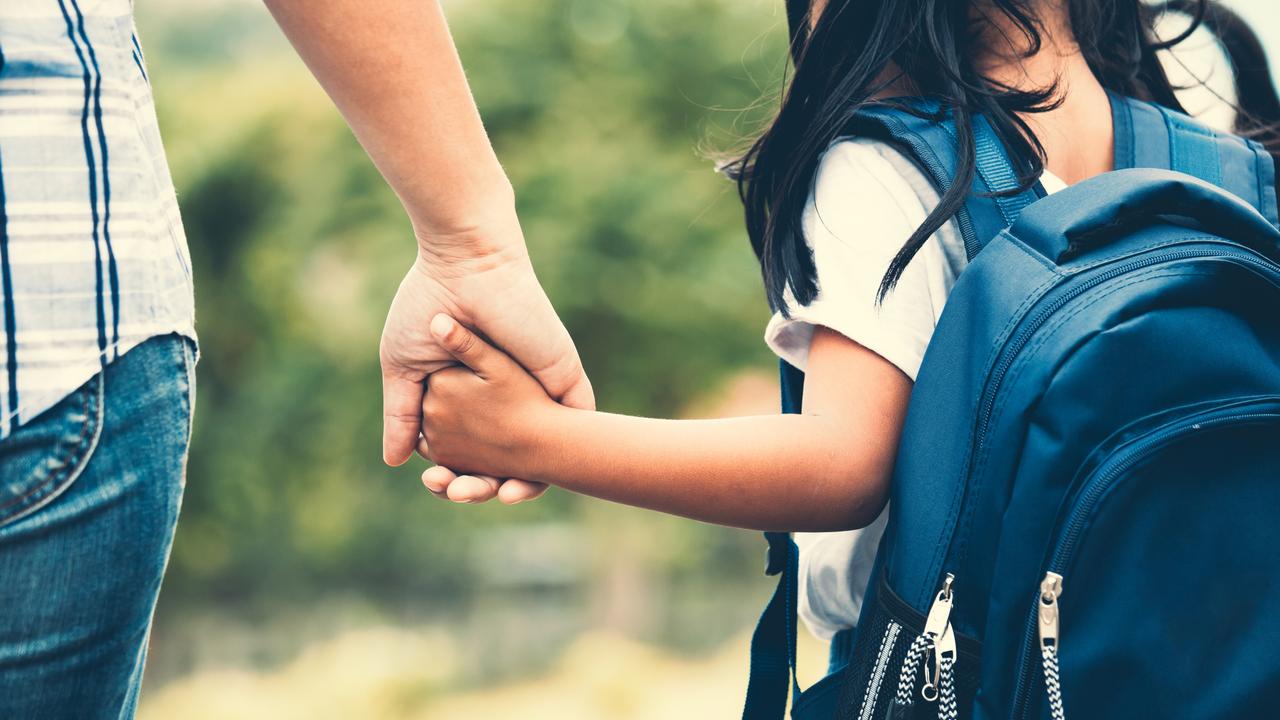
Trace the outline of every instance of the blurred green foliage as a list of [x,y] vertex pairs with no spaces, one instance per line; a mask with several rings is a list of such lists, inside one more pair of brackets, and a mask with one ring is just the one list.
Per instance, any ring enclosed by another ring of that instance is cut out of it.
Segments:
[[[668,576],[755,577],[760,549],[756,536],[636,513],[620,524],[613,510],[559,491],[518,508],[454,506],[431,499],[417,481],[421,460],[394,470],[379,463],[381,412],[376,346],[386,306],[415,252],[403,211],[321,92],[288,50],[259,6],[209,3],[139,8],[140,21],[195,263],[202,355],[196,428],[185,503],[161,613],[204,604],[263,609],[346,589],[378,600],[463,603],[478,590],[467,544],[495,526],[558,520],[582,524],[601,539],[583,552],[609,552],[609,535],[629,527],[651,562]],[[770,358],[760,339],[767,312],[732,184],[715,174],[704,148],[735,146],[769,110],[758,102],[783,79],[782,4],[766,0],[490,0],[446,5],[481,111],[515,187],[528,243],[539,275],[577,341],[604,410],[669,416],[743,367],[767,368]]]

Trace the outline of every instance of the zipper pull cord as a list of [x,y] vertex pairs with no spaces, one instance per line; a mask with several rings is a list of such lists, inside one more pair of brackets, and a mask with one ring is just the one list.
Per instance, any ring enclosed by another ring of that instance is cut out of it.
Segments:
[[[909,709],[914,703],[914,688],[916,681],[916,674],[926,657],[931,656],[937,661],[936,646],[939,639],[950,630],[949,617],[952,606],[952,584],[955,577],[948,572],[942,587],[931,606],[923,631],[915,638],[909,648],[901,668],[894,706],[900,712]],[[938,699],[938,688],[930,678],[927,667],[925,672],[926,682],[921,694],[928,702]],[[940,679],[941,670],[939,665],[934,677]]]
[[939,720],[958,720],[958,708],[954,672],[957,655],[956,641],[952,627],[949,623],[943,636],[938,643],[936,649],[939,664],[938,673],[938,714]]
[[1065,720],[1065,715],[1061,692],[1057,654],[1056,648],[1051,646],[1042,646],[1041,650],[1046,684],[1050,706],[1050,713],[1052,720]]
[[1046,687],[1050,706],[1050,713],[1052,720],[1066,720],[1061,690],[1058,656],[1059,636],[1059,615],[1058,600],[1062,594],[1063,576],[1053,572],[1048,572],[1042,582],[1038,601],[1040,646]]
[[909,648],[901,669],[896,696],[896,704],[903,708],[910,708],[914,703],[914,689],[917,671],[926,655],[930,652],[934,644],[933,640],[926,634],[920,634],[914,640]]
[[920,695],[929,703],[938,700],[938,685],[941,672],[941,651],[938,644],[950,630],[949,618],[953,605],[952,585],[954,581],[954,574],[948,573],[944,580],[942,589],[938,593],[927,617],[923,635],[929,638],[932,661],[932,674],[927,663],[924,669],[925,682]]

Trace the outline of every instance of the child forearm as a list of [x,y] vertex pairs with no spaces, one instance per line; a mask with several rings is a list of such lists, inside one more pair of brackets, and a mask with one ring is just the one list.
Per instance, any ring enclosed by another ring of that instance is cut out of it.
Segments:
[[440,370],[430,376],[423,406],[423,434],[429,459],[454,471],[541,481],[595,497],[726,525],[778,531],[851,529],[871,523],[883,506],[911,386],[910,380],[890,363],[840,335],[825,330],[816,332],[810,345],[803,413],[714,420],[658,420],[571,409],[551,400],[537,381],[507,356],[460,328],[453,342],[442,336],[443,345],[466,367]]
[[891,453],[848,452],[849,445],[860,441],[850,436],[848,423],[817,415],[776,415],[713,420],[669,420],[641,418],[563,408],[552,413],[548,423],[520,454],[520,476],[605,499],[715,523],[762,530],[819,531],[848,529],[868,525],[883,507],[888,468],[868,460]]

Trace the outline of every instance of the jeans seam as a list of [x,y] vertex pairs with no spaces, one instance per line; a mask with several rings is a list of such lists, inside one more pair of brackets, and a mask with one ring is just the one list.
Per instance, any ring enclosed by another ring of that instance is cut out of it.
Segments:
[[[194,430],[196,391],[196,382],[195,367],[198,360],[198,347],[193,339],[185,337],[179,337],[180,353],[180,363],[186,385],[182,400],[187,423],[186,431],[182,451],[181,484],[185,488],[190,458],[190,451]],[[166,567],[169,560],[166,556]]]
[[194,417],[194,410],[195,370],[196,360],[192,341],[185,337],[179,337],[180,363],[185,383],[185,390],[183,398],[184,409],[187,419],[187,426],[186,441],[189,445],[193,431]]
[[[63,467],[51,473],[48,479],[4,505],[0,510],[21,502],[36,493],[55,485],[55,490],[39,501],[10,517],[0,520],[0,528],[9,525],[40,510],[62,494],[82,472],[94,455],[101,436],[105,401],[104,375],[100,374],[90,381],[95,387],[84,394],[85,411],[90,419],[82,428],[78,442],[66,452]],[[91,403],[96,404],[94,411],[89,413]],[[81,458],[78,462],[72,463],[78,454]]]

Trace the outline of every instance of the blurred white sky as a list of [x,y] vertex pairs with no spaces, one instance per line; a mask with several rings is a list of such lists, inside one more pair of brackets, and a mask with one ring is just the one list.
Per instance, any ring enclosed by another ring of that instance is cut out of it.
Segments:
[[[1241,13],[1261,36],[1269,51],[1272,67],[1280,70],[1280,0],[1224,0],[1225,4]],[[224,6],[229,5],[260,5],[262,0],[144,0],[147,6],[162,8],[166,10]],[[448,5],[482,4],[485,0],[443,0]],[[145,8],[139,12],[147,12]]]
[[1280,68],[1277,62],[1280,51],[1280,3],[1275,0],[1229,0],[1226,4],[1234,9],[1247,19],[1254,29],[1261,37],[1268,50],[1272,68]]
[[[1177,48],[1177,61],[1165,63],[1174,85],[1189,88],[1178,94],[1188,112],[1223,130],[1231,127],[1234,114],[1223,100],[1234,102],[1233,83],[1217,44],[1204,30]],[[261,14],[263,36],[284,47],[284,40],[272,26],[260,0],[144,0],[138,14],[162,24],[169,18],[181,17],[195,10],[239,7],[253,8],[252,12]],[[1273,73],[1280,79],[1280,0],[1219,0],[1241,14],[1259,35],[1267,49]],[[485,5],[486,0],[441,0],[452,12]],[[1172,19],[1161,30],[1161,34],[1167,36],[1180,31],[1181,19]],[[1208,87],[1195,87],[1204,80]],[[768,9],[768,2],[760,2],[761,7]],[[1161,0],[1146,0],[1157,5]],[[779,9],[783,0],[777,0]]]

